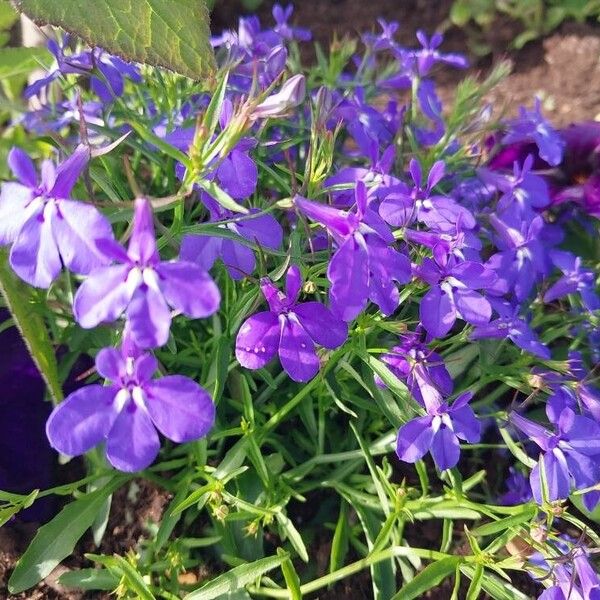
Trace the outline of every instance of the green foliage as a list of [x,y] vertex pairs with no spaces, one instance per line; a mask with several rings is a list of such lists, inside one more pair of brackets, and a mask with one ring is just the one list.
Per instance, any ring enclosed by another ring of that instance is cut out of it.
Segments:
[[[470,43],[472,50],[479,54],[487,54],[491,49],[485,40],[486,33],[494,24],[499,15],[503,14],[518,22],[523,30],[512,40],[512,48],[521,49],[525,44],[542,36],[547,35],[567,20],[575,20],[581,22],[591,18],[600,20],[600,2],[596,0],[455,0],[450,11],[450,22],[459,27],[466,27],[470,33]],[[472,23],[483,32],[470,28]]]
[[57,25],[68,31],[76,34],[91,45],[98,46],[129,60],[165,67],[197,80],[211,74],[215,68],[213,55],[209,40],[209,18],[205,0],[179,0],[175,3],[168,0],[96,0],[82,3],[78,0],[14,0],[15,7],[38,23]]

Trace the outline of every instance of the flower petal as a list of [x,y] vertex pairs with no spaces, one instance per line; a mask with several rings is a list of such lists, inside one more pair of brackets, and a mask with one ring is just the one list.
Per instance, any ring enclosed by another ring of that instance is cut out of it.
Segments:
[[179,443],[188,442],[205,436],[213,426],[215,418],[215,408],[209,393],[188,377],[173,375],[160,378],[145,385],[147,409],[154,423],[161,433],[171,440]]
[[421,322],[429,334],[433,337],[441,338],[447,334],[455,323],[456,317],[456,310],[449,295],[442,291],[439,286],[433,286],[425,295],[421,300],[420,309],[420,318]]
[[78,290],[74,298],[73,309],[76,320],[82,328],[92,328],[103,322],[113,322],[123,313],[130,301],[135,290],[126,285],[130,269],[130,265],[116,265],[97,268],[83,283]]
[[120,413],[109,432],[106,447],[106,455],[109,462],[116,468],[122,471],[131,472],[142,470],[151,464],[156,457],[160,448],[160,441],[155,428],[146,410],[140,408],[130,399]]
[[28,154],[24,152],[21,148],[13,147],[10,151],[7,158],[7,164],[15,176],[22,184],[28,188],[33,188],[37,187],[37,176],[34,164]]
[[255,314],[248,318],[239,330],[236,340],[236,357],[241,366],[251,369],[258,369],[263,367],[272,360],[278,349],[280,334],[280,327],[277,315],[269,310]]
[[220,294],[219,289],[211,277],[197,265],[191,262],[179,261],[163,262],[156,266],[156,271],[160,278],[160,287],[168,303],[174,308],[191,318],[202,318],[211,315],[218,310],[220,302]]
[[433,437],[433,430],[431,426],[431,417],[420,417],[409,421],[400,428],[397,435],[396,452],[399,459],[405,462],[413,463],[422,458],[430,449]]
[[293,311],[297,316],[302,326],[310,336],[314,342],[324,347],[331,349],[337,348],[343,344],[347,337],[348,329],[347,323],[335,317],[329,309],[319,302],[307,302],[294,306]]
[[105,264],[110,261],[96,248],[95,239],[113,239],[112,227],[106,218],[93,206],[77,201],[62,200],[58,205],[58,211],[52,222],[52,228],[63,263],[72,271],[81,274],[88,274],[95,268]]
[[100,385],[89,385],[76,390],[54,409],[46,424],[46,432],[51,445],[60,452],[69,456],[75,456],[85,453],[98,444],[103,442],[117,416],[113,402],[115,396],[118,390],[114,387],[104,387]]
[[125,362],[120,351],[114,348],[103,348],[98,353],[95,360],[96,369],[101,376],[106,379],[112,381],[116,381],[120,379],[125,372]]
[[220,255],[223,238],[190,234],[183,236],[180,251],[180,260],[193,262],[201,267],[203,270],[208,271]]
[[131,327],[131,336],[136,345],[143,349],[160,347],[167,343],[171,324],[171,313],[162,292],[152,286],[145,285],[138,288],[134,294],[127,308],[127,318]]
[[491,306],[487,299],[477,292],[467,289],[459,289],[454,291],[454,301],[457,308],[462,319],[471,324],[476,325],[481,325],[489,322],[492,312]]
[[279,347],[279,358],[284,369],[293,380],[299,382],[309,381],[317,374],[320,366],[319,360],[315,352],[313,341],[297,320],[292,317],[288,318],[281,316],[283,320],[281,328],[281,337]]
[[431,453],[434,461],[438,468],[443,471],[454,467],[458,462],[460,455],[460,449],[457,437],[453,431],[447,427],[443,426],[435,433],[431,445]]
[[31,202],[32,198],[32,191],[27,187],[15,182],[8,182],[3,184],[0,190],[0,245],[5,245],[14,242],[23,226],[36,210],[40,210],[41,206],[41,202]]
[[53,204],[47,204],[42,214],[35,214],[31,216],[21,229],[12,247],[10,255],[10,264],[17,275],[32,286],[43,288],[48,288],[60,272],[62,267],[58,250],[51,226],[56,210]]

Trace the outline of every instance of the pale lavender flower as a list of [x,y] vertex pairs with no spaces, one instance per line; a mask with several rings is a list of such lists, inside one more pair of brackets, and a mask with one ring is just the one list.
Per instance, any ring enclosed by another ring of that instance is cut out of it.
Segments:
[[73,307],[75,318],[83,328],[92,328],[104,322],[113,322],[125,313],[131,328],[132,339],[141,349],[162,346],[167,342],[171,323],[171,307],[191,318],[202,318],[212,314],[219,308],[220,296],[218,288],[209,275],[196,264],[180,260],[161,261],[157,250],[150,202],[145,199],[136,199],[133,229],[127,251],[114,240],[97,240],[97,247],[118,264],[102,267],[93,271],[80,287],[76,294]]
[[92,205],[70,199],[72,188],[90,159],[90,149],[80,145],[67,160],[55,167],[51,161],[45,160],[42,164],[39,180],[33,163],[26,153],[15,147],[9,152],[8,163],[18,181],[4,183],[0,191],[0,245],[12,245],[10,256],[10,265],[17,275],[35,287],[48,288],[64,266],[77,273],[85,274],[108,261],[96,247],[94,241],[98,238],[113,239],[112,229],[107,219]]

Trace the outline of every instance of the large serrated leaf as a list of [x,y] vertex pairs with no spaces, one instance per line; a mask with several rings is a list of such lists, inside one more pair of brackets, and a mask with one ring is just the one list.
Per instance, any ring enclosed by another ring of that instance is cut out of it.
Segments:
[[214,55],[210,44],[209,15],[205,0],[99,0],[84,2],[77,0],[13,0],[14,6],[38,23],[56,25],[79,36],[92,46],[99,46],[125,59],[165,67],[194,79],[213,73],[215,66]]
[[34,301],[32,290],[17,278],[8,265],[8,256],[6,250],[0,250],[0,291],[32,358],[43,378],[53,399],[57,402],[64,398],[59,380],[57,364],[53,346],[50,340],[43,317],[33,309]]

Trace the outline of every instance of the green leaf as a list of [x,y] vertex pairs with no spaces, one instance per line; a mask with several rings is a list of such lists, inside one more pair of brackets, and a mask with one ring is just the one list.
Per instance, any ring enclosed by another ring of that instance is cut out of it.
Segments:
[[214,56],[210,43],[209,16],[205,0],[109,0],[95,0],[91,3],[75,0],[13,0],[14,6],[38,23],[56,25],[79,36],[92,46],[99,46],[126,59],[164,67],[192,78],[197,79],[213,72],[215,68]]
[[128,562],[125,558],[117,555],[111,556],[107,556],[91,554],[85,554],[86,558],[97,562],[116,574],[120,579],[123,586],[128,590],[135,593],[135,597],[140,600],[156,600],[155,597],[149,589],[142,576],[133,565]]
[[27,75],[34,70],[40,67],[43,62],[48,62],[43,59],[49,59],[49,52],[44,48],[9,47],[0,49],[0,80],[20,75]]
[[61,561],[72,553],[76,543],[93,522],[108,496],[114,492],[126,479],[122,476],[117,476],[103,488],[84,496],[65,506],[56,517],[39,529],[33,540],[17,564],[9,580],[9,589],[11,593],[16,594],[34,586],[51,572]]
[[[281,568],[290,596],[290,600],[302,600],[302,593],[300,587],[300,580],[291,560],[287,557],[283,562]],[[285,554],[284,550],[278,547],[277,554],[281,555]]]
[[209,582],[201,588],[185,596],[183,600],[211,600],[215,598],[220,598],[225,594],[238,590],[253,582],[264,574],[279,567],[289,557],[289,553],[284,553],[277,556],[273,556],[257,560],[251,563],[240,565],[221,575]]
[[277,512],[275,516],[281,528],[300,557],[304,562],[308,563],[309,559],[308,552],[300,534],[288,517],[281,512]]
[[245,207],[239,204],[226,192],[221,188],[212,180],[201,179],[194,182],[210,195],[224,208],[231,211],[246,214],[250,211]]
[[73,571],[66,572],[60,576],[58,582],[65,587],[74,588],[88,591],[94,590],[113,591],[119,584],[119,578],[114,575],[105,569],[86,568]]
[[33,360],[41,374],[53,399],[57,402],[63,399],[63,395],[59,379],[56,358],[43,317],[33,308],[35,301],[33,291],[14,275],[8,264],[8,256],[6,250],[0,250],[0,291]]
[[391,600],[411,600],[415,598],[420,598],[429,590],[440,584],[446,577],[455,572],[457,565],[463,560],[459,557],[450,556],[439,560],[427,566],[424,570],[419,573],[394,596]]

